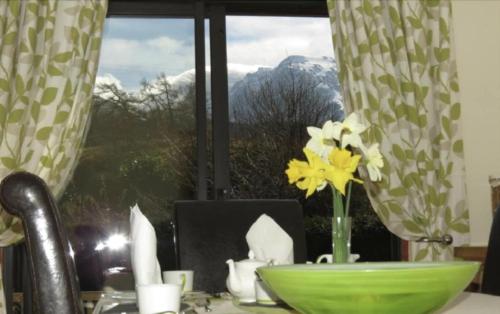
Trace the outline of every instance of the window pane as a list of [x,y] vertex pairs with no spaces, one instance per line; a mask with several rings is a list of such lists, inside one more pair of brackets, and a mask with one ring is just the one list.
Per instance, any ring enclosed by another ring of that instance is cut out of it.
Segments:
[[173,267],[174,257],[169,224],[173,211],[173,201],[179,199],[191,199],[195,197],[196,175],[196,153],[194,73],[194,21],[190,19],[173,19],[109,18],[105,29],[99,69],[94,96],[93,112],[85,146],[72,180],[60,202],[65,223],[68,227],[83,290],[99,290],[121,272],[130,272],[129,248],[126,242],[129,230],[129,208],[137,203],[155,227],[158,240],[158,253],[162,269]]
[[[320,127],[328,120],[342,120],[344,116],[342,100],[328,18],[258,17],[227,17],[227,21],[230,128],[231,180],[231,198],[297,198],[304,206],[306,230],[308,238],[309,258],[313,259],[319,254],[331,252],[331,196],[328,189],[307,199],[304,192],[289,184],[284,172],[291,158],[305,159],[302,150],[309,138],[306,129],[308,125]],[[360,253],[364,260],[390,259],[390,235],[372,210],[363,187],[357,184],[354,188],[351,210],[354,216],[353,231],[353,252]],[[358,240],[367,235],[379,232],[383,247],[378,246],[375,252],[369,251],[374,243]]]

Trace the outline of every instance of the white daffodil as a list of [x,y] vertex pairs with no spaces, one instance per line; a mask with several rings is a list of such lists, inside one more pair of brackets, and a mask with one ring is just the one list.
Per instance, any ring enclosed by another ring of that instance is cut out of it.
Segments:
[[311,138],[306,144],[306,148],[312,151],[318,155],[324,160],[327,161],[330,153],[335,146],[335,143],[333,139],[333,121],[327,121],[321,129],[316,127],[308,127],[307,131]]
[[369,173],[370,181],[380,181],[382,177],[380,170],[384,165],[383,157],[379,150],[379,144],[373,144],[368,148],[361,146],[361,150],[362,150],[365,157],[367,169]]
[[358,148],[362,146],[362,142],[360,136],[361,133],[365,131],[368,128],[360,122],[357,113],[352,113],[342,122],[333,122],[332,134],[334,139],[338,140],[341,144],[341,148],[344,148],[348,145]]

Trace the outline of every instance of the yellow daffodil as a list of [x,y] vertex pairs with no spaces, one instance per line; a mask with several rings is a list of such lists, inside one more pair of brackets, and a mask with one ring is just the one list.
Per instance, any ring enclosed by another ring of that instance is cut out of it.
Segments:
[[285,172],[287,175],[289,180],[289,184],[292,184],[298,181],[303,178],[303,174],[307,169],[310,165],[308,163],[304,161],[300,161],[296,159],[292,159],[288,164],[288,168]]
[[357,113],[353,112],[342,122],[333,122],[332,131],[334,139],[338,140],[341,144],[341,148],[344,148],[348,145],[350,145],[357,148],[362,146],[362,142],[360,136],[361,133],[365,131],[368,128],[360,122]]
[[363,152],[364,156],[366,160],[366,164],[369,175],[371,181],[380,181],[382,177],[380,169],[383,168],[384,164],[383,157],[380,152],[378,143],[376,143],[367,148],[363,146],[361,148]]
[[306,197],[308,197],[313,194],[316,189],[321,189],[325,187],[327,183],[325,179],[325,171],[328,166],[321,158],[321,157],[312,151],[304,147],[304,153],[307,159],[307,162],[294,159],[288,163],[288,168],[286,171],[290,184],[296,183],[297,187],[302,190],[307,190]]
[[[382,176],[381,169],[384,165],[383,158],[379,150],[379,144],[374,144],[367,148],[362,142],[360,134],[368,128],[360,122],[357,114],[353,113],[342,122],[327,121],[322,128],[312,127],[306,128],[310,138],[303,150],[307,160],[303,161],[292,159],[288,164],[286,172],[290,184],[294,184],[300,189],[306,191],[306,198],[328,186],[332,189],[333,197],[333,217],[349,217],[349,212],[351,192],[351,181],[363,183],[360,179],[353,177],[362,157],[367,169],[371,181],[380,181]],[[334,244],[334,250],[339,262],[346,262],[348,254],[348,247],[345,239],[338,239],[332,236]],[[354,148],[360,149],[363,154],[355,154],[350,151]],[[349,189],[345,188],[349,182]]]
[[312,151],[321,157],[326,162],[332,149],[336,146],[333,138],[333,127],[334,123],[331,121],[327,121],[321,129],[316,127],[308,127],[307,131],[311,138],[306,144],[306,148]]
[[362,181],[356,178],[354,178],[353,174],[357,167],[361,157],[361,155],[354,155],[353,157],[350,151],[344,149],[334,148],[329,156],[330,167],[327,168],[326,173],[326,179],[343,195],[345,195],[345,187],[348,181],[352,180],[357,182],[362,183]]

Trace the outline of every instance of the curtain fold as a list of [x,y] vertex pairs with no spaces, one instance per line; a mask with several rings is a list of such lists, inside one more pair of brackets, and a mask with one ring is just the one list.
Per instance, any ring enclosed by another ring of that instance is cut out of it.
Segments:
[[[101,39],[107,7],[107,0],[71,0],[67,1],[49,0],[44,1],[32,0],[0,1],[0,179],[14,171],[24,170],[36,174],[45,180],[55,196],[60,197],[71,176],[83,143],[89,118],[93,87],[97,70]],[[18,219],[0,210],[0,246],[10,245],[23,239],[22,227]]]
[[[103,0],[57,1],[17,1],[0,1],[0,33],[2,37],[0,44],[0,179],[13,171],[24,170],[37,174],[45,180],[56,197],[60,196],[69,179],[82,145],[89,116],[93,86],[97,69],[102,31],[106,12],[107,2]],[[22,228],[17,221],[2,211],[0,215],[0,246],[12,244],[22,238]]]
[[[469,242],[469,214],[466,193],[459,88],[454,51],[451,4],[450,0],[418,1],[394,0],[327,0],[340,79],[343,89],[346,112],[357,111],[372,125],[365,135],[365,142],[379,143],[385,159],[382,182],[377,184],[365,179],[365,186],[374,209],[388,229],[403,239],[414,240],[421,237],[437,238],[450,234],[453,238],[453,245],[458,246]],[[435,260],[452,259],[453,247],[437,243],[411,243],[410,257],[415,260]]]

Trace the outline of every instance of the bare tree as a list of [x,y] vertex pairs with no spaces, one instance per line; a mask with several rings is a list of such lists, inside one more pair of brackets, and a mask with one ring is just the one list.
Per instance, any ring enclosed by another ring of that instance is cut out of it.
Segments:
[[255,86],[246,86],[241,94],[232,101],[233,119],[231,126],[231,169],[233,192],[233,196],[243,198],[268,197],[273,198],[297,196],[296,190],[291,188],[284,174],[287,163],[292,157],[299,158],[302,154],[301,150],[308,138],[306,126],[318,126],[331,119],[335,119],[339,106],[317,89],[320,83],[305,75],[289,70],[284,73],[279,80],[268,78],[261,81]]
[[[92,122],[88,132],[86,144],[74,176],[62,201],[66,218],[76,225],[83,221],[92,221],[97,225],[126,219],[128,208],[136,202],[142,206],[153,221],[163,221],[171,212],[173,199],[188,198],[195,192],[195,155],[194,86],[187,88],[181,95],[170,84],[164,75],[160,75],[155,81],[142,81],[142,87],[139,93],[127,93],[113,84],[101,84],[94,96]],[[106,213],[106,218],[93,213],[97,211]]]

